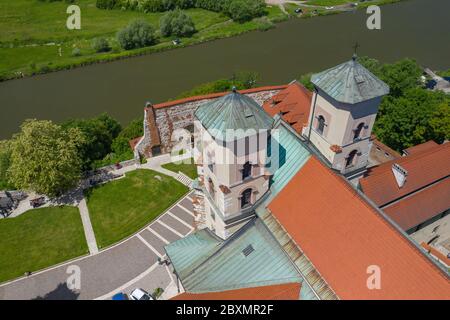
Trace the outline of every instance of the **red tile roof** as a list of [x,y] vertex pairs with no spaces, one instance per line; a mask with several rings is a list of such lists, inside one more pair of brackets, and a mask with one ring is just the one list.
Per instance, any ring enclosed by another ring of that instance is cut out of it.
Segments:
[[[220,97],[225,95],[230,92],[221,92],[219,93],[215,93],[209,94],[190,97],[185,98],[166,102],[158,104],[153,105],[153,109],[157,109],[169,107],[180,104],[197,101],[207,99],[211,99]],[[243,90],[239,90],[240,93],[245,94],[255,93],[263,91],[278,90],[286,89],[287,85],[281,85],[277,86],[267,86],[254,88]]]
[[[366,177],[360,179],[360,185],[363,192],[380,207],[405,196],[438,180],[450,175],[450,143],[445,143],[411,155],[390,161],[369,169]],[[394,163],[398,164],[408,172],[406,182],[402,188],[399,188],[392,171],[392,166]]]
[[[371,205],[367,202],[343,179],[314,157],[311,157],[287,185],[268,206],[274,217],[279,221],[326,281],[341,299],[450,299],[450,284],[446,275],[430,261]],[[373,265],[379,266],[381,273],[381,289],[368,289],[367,284],[369,276],[367,268]]]
[[134,151],[135,148],[138,143],[142,138],[142,136],[135,138],[131,140],[128,141],[130,142],[128,142],[130,146],[130,148]]
[[290,84],[287,88],[283,90],[264,103],[263,108],[272,117],[276,114],[280,113],[285,121],[287,121],[299,134],[303,127],[307,125],[309,115],[312,96],[312,93],[304,87],[299,82],[295,82]]
[[415,154],[432,148],[438,145],[435,141],[431,140],[424,143],[408,148],[404,150],[404,153],[408,155]]
[[402,200],[384,208],[383,209],[388,216],[392,219],[405,231],[410,229],[432,218],[450,208],[450,178],[447,178],[408,197],[403,198]]
[[195,293],[183,293],[171,299],[174,300],[299,300],[301,284],[299,283],[289,283],[287,284],[273,285],[238,289],[219,292]]

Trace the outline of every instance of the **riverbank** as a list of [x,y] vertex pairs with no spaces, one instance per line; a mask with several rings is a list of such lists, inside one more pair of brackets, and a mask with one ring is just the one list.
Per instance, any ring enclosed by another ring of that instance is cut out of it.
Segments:
[[[189,46],[219,39],[231,37],[257,30],[263,31],[273,28],[275,24],[293,18],[307,18],[340,13],[350,8],[337,5],[334,9],[328,9],[324,7],[327,2],[317,3],[324,6],[316,6],[316,1],[309,1],[304,4],[299,5],[288,3],[278,6],[267,6],[267,15],[242,24],[234,22],[222,14],[201,9],[187,9],[187,13],[194,21],[197,31],[191,38],[181,38],[181,43],[177,45],[172,44],[172,38],[160,38],[159,43],[153,46],[132,50],[122,50],[115,39],[115,33],[132,19],[139,18],[144,18],[157,28],[161,17],[163,13],[145,13],[132,11],[114,10],[100,10],[95,7],[95,0],[80,0],[77,4],[81,7],[82,17],[82,29],[73,31],[65,30],[66,8],[67,4],[58,2],[49,3],[37,1],[31,4],[25,0],[0,4],[2,15],[0,21],[0,81],[20,78],[62,70],[66,70],[97,63],[101,63]],[[93,39],[100,36],[106,37],[111,44],[112,50],[107,53],[97,53],[91,48],[90,44]],[[358,8],[363,8],[373,4],[384,4],[402,1],[403,0],[375,0],[361,3]],[[294,10],[299,7],[303,9],[303,14],[297,15]],[[74,56],[73,52],[75,48],[79,49],[79,55]],[[340,4],[350,1],[339,0],[332,3]],[[314,3],[313,7],[308,2]]]

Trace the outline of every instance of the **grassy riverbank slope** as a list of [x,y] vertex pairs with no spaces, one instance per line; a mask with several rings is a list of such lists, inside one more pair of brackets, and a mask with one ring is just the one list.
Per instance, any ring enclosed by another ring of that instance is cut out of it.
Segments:
[[[123,29],[132,19],[141,18],[146,20],[158,29],[160,19],[164,13],[145,13],[136,11],[118,10],[102,10],[95,7],[96,0],[78,0],[74,2],[81,8],[81,30],[67,30],[66,25],[68,3],[64,2],[45,2],[37,0],[0,1],[0,81],[15,78],[75,67],[91,63],[107,61],[169,49],[176,46],[172,43],[173,38],[160,37],[159,43],[150,47],[126,51],[120,48],[115,36],[118,30]],[[254,30],[266,30],[274,26],[274,23],[285,20],[291,16],[295,16],[293,4],[286,4],[286,13],[278,6],[268,6],[266,15],[245,23],[238,23],[231,20],[226,15],[201,9],[189,9],[185,11],[193,20],[197,31],[191,38],[181,38],[181,47],[215,39],[234,36],[246,32]],[[107,38],[112,47],[112,51],[105,53],[98,53],[90,47],[93,39],[100,36]],[[304,7],[304,17],[309,17],[313,15],[313,11],[317,9],[316,15],[331,14],[334,10],[327,10],[323,7]],[[362,5],[377,3],[397,2],[401,0],[376,0],[362,3]],[[79,48],[80,55],[73,56],[74,48]]]

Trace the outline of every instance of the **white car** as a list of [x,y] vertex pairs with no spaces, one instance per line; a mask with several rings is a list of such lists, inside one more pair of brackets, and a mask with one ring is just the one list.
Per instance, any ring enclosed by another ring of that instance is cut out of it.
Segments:
[[132,300],[154,300],[152,296],[144,290],[139,288],[137,288],[131,292],[130,296]]

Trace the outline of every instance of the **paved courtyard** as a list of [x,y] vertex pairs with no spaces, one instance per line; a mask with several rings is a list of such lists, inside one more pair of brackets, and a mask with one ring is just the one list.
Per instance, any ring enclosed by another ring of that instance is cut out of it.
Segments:
[[[138,286],[151,293],[158,287],[172,291],[175,286],[174,277],[169,268],[158,263],[158,258],[165,258],[164,246],[192,232],[194,220],[191,192],[142,230],[129,238],[96,254],[83,257],[11,282],[0,285],[0,300],[7,299],[108,299],[117,292],[130,292]],[[80,289],[72,288],[68,278],[73,274],[74,266],[80,269]]]

